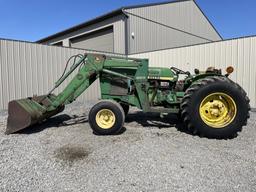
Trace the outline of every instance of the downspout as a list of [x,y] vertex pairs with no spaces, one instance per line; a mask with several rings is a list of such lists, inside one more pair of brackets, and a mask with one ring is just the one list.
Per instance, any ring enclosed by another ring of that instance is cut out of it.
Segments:
[[125,54],[128,58],[128,56],[130,53],[130,48],[129,33],[129,22],[128,24],[129,20],[128,22],[129,17],[126,13],[125,9],[123,7],[122,10],[123,15],[124,13],[125,18],[124,23],[125,21],[125,35],[124,33],[125,37]]

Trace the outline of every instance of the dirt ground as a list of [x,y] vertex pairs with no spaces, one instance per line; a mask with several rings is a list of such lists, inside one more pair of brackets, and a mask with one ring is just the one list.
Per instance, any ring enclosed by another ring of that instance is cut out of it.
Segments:
[[256,113],[252,112],[248,124],[236,138],[229,140],[218,140],[202,138],[184,132],[179,129],[181,125],[176,116],[169,116],[163,119],[159,118],[156,114],[146,114],[133,109],[128,116],[122,134],[111,136],[98,136],[93,134],[86,118],[91,105],[83,103],[76,103],[69,106],[64,112],[42,124],[14,135],[4,135],[6,125],[7,111],[0,112],[0,191],[111,191],[212,191],[216,192],[233,191],[256,191]]

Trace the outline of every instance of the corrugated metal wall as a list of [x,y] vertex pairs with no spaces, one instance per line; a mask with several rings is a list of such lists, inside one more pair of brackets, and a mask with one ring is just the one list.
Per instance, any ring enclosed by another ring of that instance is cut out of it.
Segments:
[[[86,52],[85,50],[50,46],[24,42],[5,40],[0,40],[0,109],[6,109],[8,101],[33,95],[34,94],[45,94],[53,87],[54,83],[62,73],[68,58],[73,55]],[[166,67],[175,66],[182,69],[192,71],[196,68],[204,70],[209,66],[214,66],[224,70],[227,66],[231,65],[235,67],[235,71],[231,76],[232,79],[242,85],[249,95],[252,107],[256,108],[256,37],[244,38],[212,43],[174,49],[170,49],[133,55],[129,57],[148,58],[151,66],[157,66]],[[82,100],[96,100],[99,96],[99,86],[97,82],[87,90],[79,99]],[[71,77],[56,90],[56,94],[65,87],[69,81]]]
[[112,27],[110,28],[109,28],[95,32],[89,35],[81,36],[77,38],[73,39],[70,40],[71,47],[80,48],[84,48],[101,51],[114,52],[114,42],[113,27]]
[[[194,1],[182,1],[180,2],[173,2],[151,6],[148,6],[137,8],[126,9],[125,11],[129,17],[128,22],[129,30],[129,53],[131,54],[173,47],[178,47],[208,42],[221,40],[221,38],[214,28],[207,19],[197,6]],[[175,28],[189,33],[186,33],[172,29]],[[132,38],[132,32],[135,35]]]
[[235,69],[234,73],[230,76],[233,80],[237,82],[245,89],[249,96],[251,100],[251,106],[256,109],[256,37],[246,37],[248,38],[243,38],[219,42],[203,44],[201,45],[186,47],[174,49],[170,49],[140,54],[130,55],[132,57],[145,58],[149,59],[150,66],[156,66],[169,67],[174,66],[184,70],[192,71],[196,68],[201,70],[205,70],[209,66],[213,66],[217,68],[221,68],[225,72],[226,67],[232,65]]
[[[0,109],[6,109],[7,105],[10,100],[22,98],[30,96],[34,94],[40,95],[45,94],[52,88],[56,80],[59,78],[63,71],[69,57],[76,54],[87,52],[96,52],[87,50],[58,47],[54,46],[50,46],[18,41],[4,40],[0,40]],[[79,100],[96,100],[99,96],[99,89],[98,82],[97,82],[87,90],[84,94],[80,96]],[[54,92],[57,93],[65,87],[72,77],[70,77]],[[118,55],[116,54],[108,54],[109,55]]]

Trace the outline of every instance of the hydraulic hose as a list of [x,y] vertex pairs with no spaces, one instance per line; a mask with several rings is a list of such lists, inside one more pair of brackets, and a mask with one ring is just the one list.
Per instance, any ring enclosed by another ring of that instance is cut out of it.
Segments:
[[[78,55],[74,55],[70,57],[66,63],[64,70],[61,76],[56,82],[54,87],[50,90],[46,96],[42,98],[39,102],[40,103],[52,93],[66,78],[79,66],[81,66],[81,64],[85,64],[85,60],[87,56],[88,55],[76,54]],[[72,59],[73,59],[73,63],[70,68],[70,70],[66,75],[66,71]],[[80,60],[77,62],[78,57]]]

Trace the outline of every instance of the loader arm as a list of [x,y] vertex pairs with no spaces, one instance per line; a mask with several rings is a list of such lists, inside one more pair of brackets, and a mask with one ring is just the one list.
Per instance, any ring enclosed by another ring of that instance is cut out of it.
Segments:
[[[104,60],[105,62],[105,57],[100,55],[86,55],[88,56],[82,58],[77,62],[78,66],[84,63],[78,72],[70,82],[61,93],[57,95],[57,96],[54,100],[48,108],[47,106],[47,111],[51,111],[54,110],[60,106],[64,104],[68,104],[71,103],[85,91],[98,77],[103,68]],[[57,82],[55,87],[59,86],[71,73],[67,73],[64,77]]]
[[[72,56],[76,59],[79,58],[79,60],[73,64],[68,72],[66,72],[67,64],[63,74],[59,80],[55,84],[54,88],[47,94],[43,96],[34,96],[29,98],[10,101],[8,108],[8,116],[6,133],[8,134],[13,133],[45,120],[63,111],[66,104],[70,104],[77,98],[98,78],[105,74],[112,76],[115,76],[127,79],[135,85],[138,97],[134,96],[127,97],[127,96],[122,97],[121,100],[127,101],[141,108],[145,111],[149,110],[148,98],[146,94],[148,85],[147,79],[148,73],[148,64],[147,60],[130,59],[117,57],[107,57],[104,55],[89,54],[87,55],[82,55]],[[78,69],[77,73],[63,90],[56,96],[51,93],[62,84],[76,69]],[[135,73],[127,75],[114,71],[117,69],[128,68],[135,69]]]
[[[9,102],[8,111],[8,118],[7,123],[6,134],[13,133],[26,128],[39,122],[41,122],[59,113],[64,110],[65,104],[71,103],[78,97],[96,80],[99,75],[105,61],[105,56],[101,55],[85,55],[80,58],[78,62],[74,63],[68,72],[63,75],[55,84],[54,88],[45,96],[35,96],[24,99],[16,100]],[[69,77],[71,73],[75,71],[79,67],[78,73],[77,73],[63,91],[56,96],[51,94],[53,90],[60,86],[63,82],[65,80]]]

